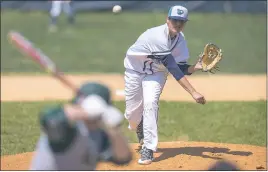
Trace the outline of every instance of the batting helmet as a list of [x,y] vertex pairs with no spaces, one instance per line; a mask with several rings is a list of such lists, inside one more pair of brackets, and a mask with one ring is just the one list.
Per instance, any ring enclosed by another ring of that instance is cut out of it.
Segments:
[[[79,90],[82,95],[82,96],[97,95],[104,99],[107,104],[111,104],[111,98],[110,89],[106,86],[102,84],[94,82],[88,82],[84,84],[79,88]],[[77,103],[80,97],[79,95],[76,95],[72,101],[73,103]]]

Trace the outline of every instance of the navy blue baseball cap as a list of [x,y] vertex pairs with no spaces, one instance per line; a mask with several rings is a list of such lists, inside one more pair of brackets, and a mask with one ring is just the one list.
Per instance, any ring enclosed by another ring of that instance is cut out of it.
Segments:
[[181,6],[177,5],[179,6],[174,6],[170,8],[168,15],[168,19],[169,18],[176,20],[188,21],[188,11],[185,7]]

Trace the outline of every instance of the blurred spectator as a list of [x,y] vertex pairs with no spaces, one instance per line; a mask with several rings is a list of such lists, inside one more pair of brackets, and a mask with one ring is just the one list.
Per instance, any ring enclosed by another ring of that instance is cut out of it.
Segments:
[[60,15],[62,10],[67,16],[68,22],[69,24],[73,24],[74,22],[74,13],[71,0],[66,1],[56,0],[52,0],[52,2],[50,12],[50,24],[49,31],[53,32],[57,31],[57,20]]

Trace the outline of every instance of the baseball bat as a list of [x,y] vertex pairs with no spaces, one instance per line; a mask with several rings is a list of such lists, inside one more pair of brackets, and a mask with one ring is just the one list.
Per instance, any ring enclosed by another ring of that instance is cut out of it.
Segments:
[[34,44],[18,32],[14,31],[10,31],[8,34],[8,39],[10,43],[14,46],[23,54],[27,56],[32,60],[38,64],[45,70],[50,74],[60,81],[66,86],[68,87],[77,94],[81,94],[80,93],[76,86],[71,83],[57,67],[55,63],[38,48],[34,46]]

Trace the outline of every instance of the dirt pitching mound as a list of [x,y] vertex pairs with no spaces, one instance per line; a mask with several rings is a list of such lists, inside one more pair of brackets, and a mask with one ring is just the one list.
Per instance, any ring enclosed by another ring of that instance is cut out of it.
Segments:
[[[267,169],[266,164],[266,148],[262,147],[252,146],[246,145],[226,144],[222,144],[206,142],[161,142],[159,146],[157,153],[155,153],[155,157],[154,161],[151,165],[145,166],[137,164],[139,156],[137,152],[138,144],[132,144],[133,156],[133,161],[129,165],[121,166],[117,166],[110,163],[101,163],[97,166],[97,170],[205,170],[215,163],[220,160],[227,160],[233,164],[238,168],[242,170],[263,170]],[[22,153],[24,154],[5,156],[1,158],[2,170],[28,170],[31,159],[32,159],[33,153]]]
[[[99,170],[205,170],[218,160],[225,159],[229,160],[243,170],[263,170],[267,169],[266,148],[246,145],[226,144],[195,142],[167,142],[160,143],[158,151],[155,155],[155,161],[152,165],[146,166],[137,165],[137,161],[139,157],[136,151],[138,144],[132,144],[133,152],[133,160],[128,166],[118,166],[108,163],[100,163],[97,168]],[[195,86],[195,88],[205,95],[207,101],[249,101],[266,100],[266,75],[253,76],[237,75],[208,75],[206,76],[193,76],[189,77],[190,82]],[[56,100],[64,100],[69,99],[73,96],[72,92],[58,81],[48,76],[1,76],[1,101],[33,101]],[[111,88],[114,100],[124,100],[123,90],[124,88],[124,79],[122,75],[109,75],[98,74],[94,75],[82,75],[76,76],[68,75],[67,77],[77,85],[81,85],[84,81],[96,81],[107,85]],[[1,170],[28,170],[33,153],[24,153],[22,154],[6,156],[1,157]],[[193,101],[190,95],[179,86],[179,84],[170,76],[161,96],[161,100],[184,101]]]

